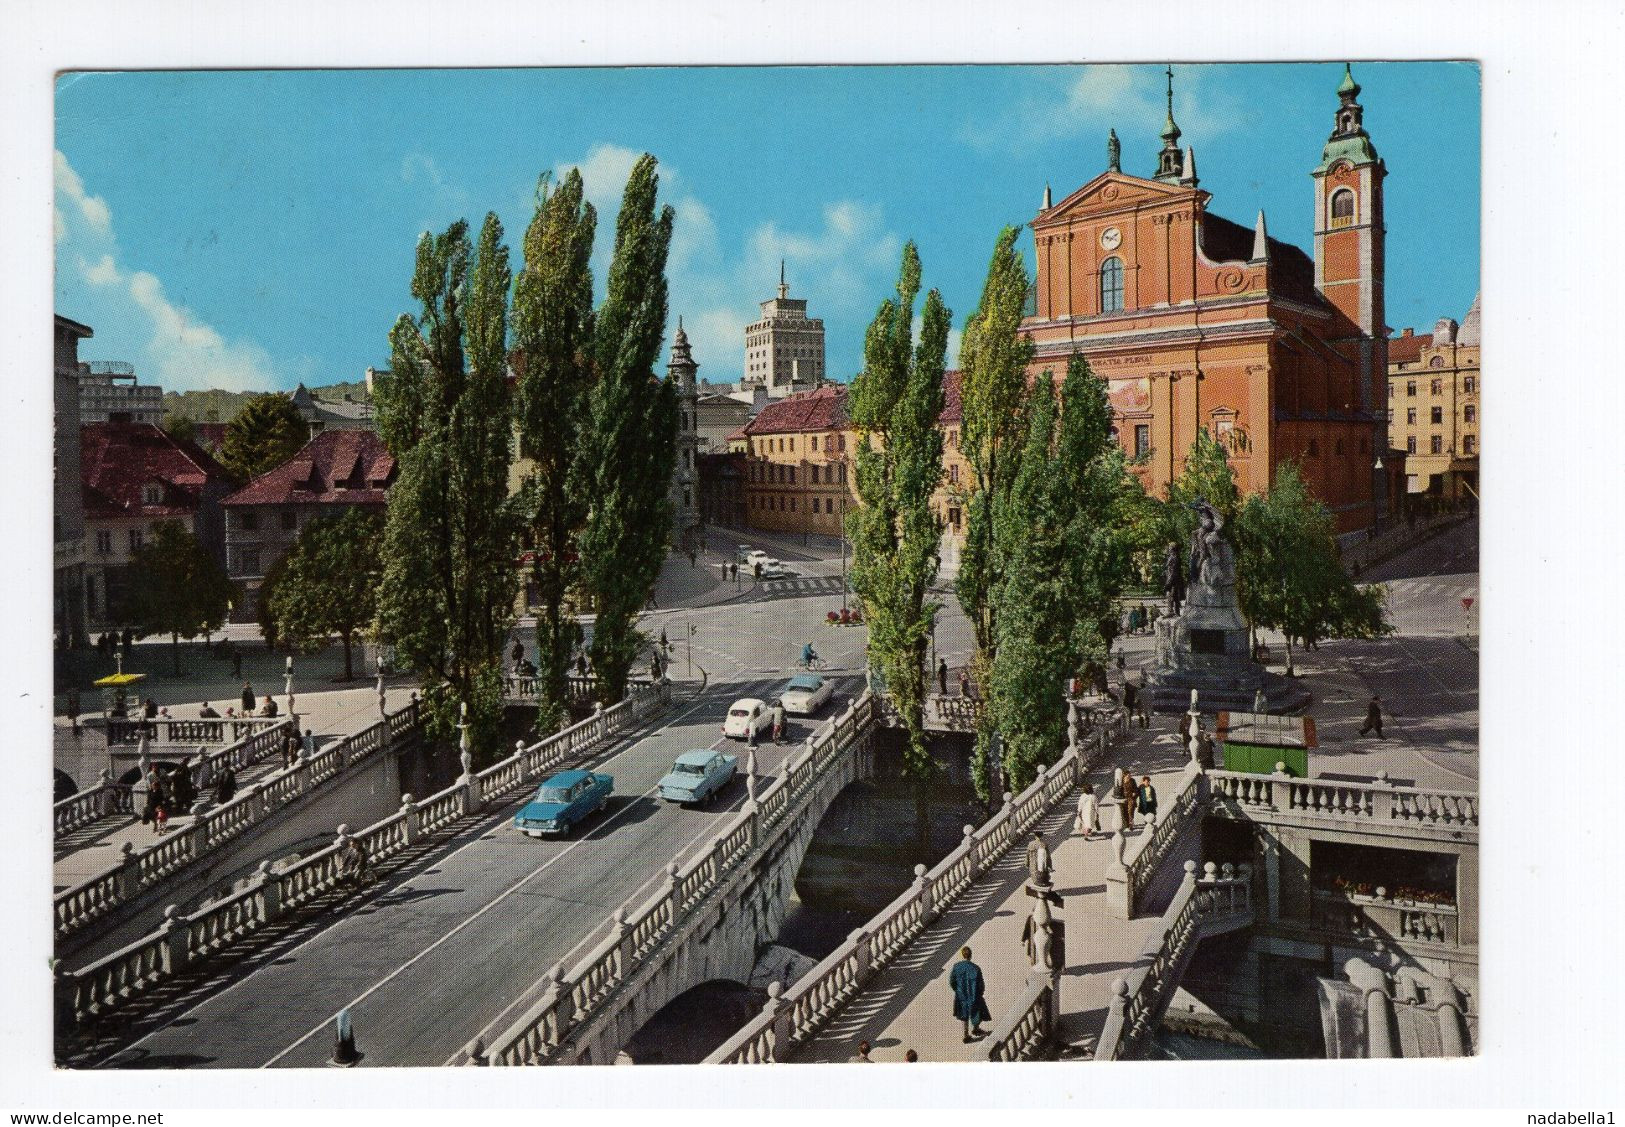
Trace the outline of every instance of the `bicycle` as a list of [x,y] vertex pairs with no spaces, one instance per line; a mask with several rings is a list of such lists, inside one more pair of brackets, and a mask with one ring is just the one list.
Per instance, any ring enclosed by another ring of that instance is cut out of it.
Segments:
[[796,667],[804,671],[820,671],[824,670],[828,667],[828,663],[824,658],[816,656],[809,660],[797,660]]

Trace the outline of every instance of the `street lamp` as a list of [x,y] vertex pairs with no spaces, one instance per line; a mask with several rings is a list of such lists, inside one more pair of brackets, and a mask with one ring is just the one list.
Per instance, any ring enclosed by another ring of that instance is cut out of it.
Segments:
[[294,708],[295,700],[293,692],[293,656],[289,655],[286,660],[284,677],[285,681],[285,693],[287,700],[287,712],[290,717],[294,717]]

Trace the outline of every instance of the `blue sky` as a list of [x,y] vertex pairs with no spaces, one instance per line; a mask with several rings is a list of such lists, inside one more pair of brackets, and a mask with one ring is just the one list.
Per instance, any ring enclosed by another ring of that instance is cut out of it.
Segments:
[[[504,221],[516,269],[539,173],[579,165],[601,215],[595,273],[601,288],[620,192],[633,158],[646,149],[662,161],[662,198],[678,210],[670,272],[672,320],[682,314],[706,379],[737,380],[743,360],[742,330],[774,288],[782,256],[792,288],[826,324],[829,374],[846,379],[860,367],[863,329],[893,281],[903,241],[918,242],[927,286],[941,288],[958,328],[974,306],[999,226],[1031,219],[1049,182],[1057,200],[1104,169],[1107,128],[1122,139],[1124,172],[1151,175],[1164,111],[1162,66],[142,72],[64,75],[57,84],[56,310],[96,329],[81,356],[132,361],[145,379],[172,388],[281,388],[359,379],[367,365],[388,365],[387,329],[411,304],[408,285],[417,235],[494,209]],[[1357,63],[1367,127],[1387,165],[1388,319],[1395,330],[1464,314],[1479,285],[1480,87],[1477,67],[1458,63]],[[1175,65],[1175,113],[1215,212],[1249,225],[1263,207],[1273,236],[1311,248],[1312,169],[1331,127],[1342,64]]]

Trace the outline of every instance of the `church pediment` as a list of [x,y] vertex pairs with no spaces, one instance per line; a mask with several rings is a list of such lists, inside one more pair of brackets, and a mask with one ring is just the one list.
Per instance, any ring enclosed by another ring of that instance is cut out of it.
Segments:
[[1188,202],[1192,195],[1192,189],[1171,184],[1108,171],[1100,174],[1049,209],[1040,213],[1034,222],[1035,226],[1080,216],[1108,213],[1117,209],[1159,203]]

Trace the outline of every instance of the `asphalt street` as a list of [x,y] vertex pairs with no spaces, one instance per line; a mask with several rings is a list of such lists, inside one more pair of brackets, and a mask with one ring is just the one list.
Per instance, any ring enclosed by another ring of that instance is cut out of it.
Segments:
[[[363,906],[350,910],[307,942],[200,1003],[113,1057],[104,1067],[320,1067],[331,1053],[331,1023],[340,1009],[350,1008],[364,1065],[441,1065],[477,1034],[522,997],[556,963],[591,938],[621,902],[714,833],[722,820],[745,801],[743,778],[730,785],[710,809],[677,807],[652,796],[655,785],[681,751],[721,745],[745,758],[745,745],[719,735],[726,709],[739,696],[769,696],[785,679],[782,673],[745,679],[713,677],[707,690],[687,707],[662,719],[663,727],[609,753],[594,765],[616,777],[608,810],[564,840],[533,840],[512,829],[511,817],[530,795],[516,795],[424,872],[374,892]],[[758,747],[758,764],[764,786],[804,738],[860,687],[856,676],[839,676],[835,702],[813,719],[790,719],[786,745]]]

